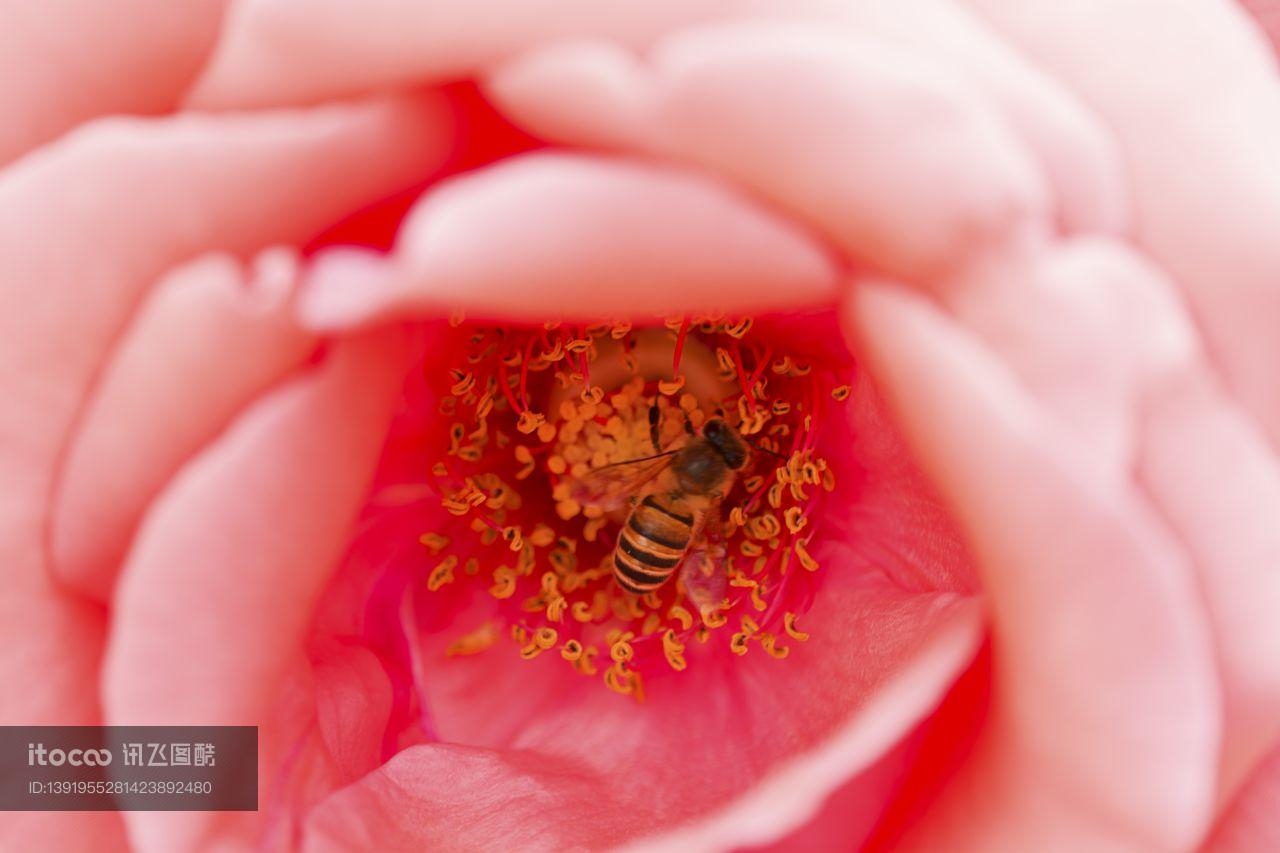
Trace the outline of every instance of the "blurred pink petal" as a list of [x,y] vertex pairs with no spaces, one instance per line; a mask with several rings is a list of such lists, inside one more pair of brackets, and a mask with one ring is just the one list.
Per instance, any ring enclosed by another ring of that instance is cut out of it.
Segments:
[[315,339],[294,324],[290,305],[298,261],[285,249],[258,257],[254,270],[243,271],[232,257],[213,255],[176,269],[159,282],[139,310],[99,381],[69,452],[53,521],[54,570],[65,584],[103,602],[109,601],[116,573],[142,512],[183,462],[206,443],[265,388],[299,366],[315,345]]
[[[534,320],[554,316],[575,319],[621,314],[638,317],[726,307],[746,311],[830,304],[835,298],[837,274],[831,259],[799,229],[774,217],[724,187],[695,174],[654,166],[569,155],[530,154],[456,179],[427,194],[401,226],[391,268],[379,280],[374,263],[355,264],[348,249],[338,252],[338,269],[326,272],[323,254],[316,262],[319,268],[302,297],[301,315],[311,327],[343,327],[375,315],[447,313],[447,306],[461,308],[473,316]],[[359,284],[349,278],[354,266],[371,268]]]
[[527,48],[533,42],[596,34],[636,47],[677,26],[739,12],[752,4],[737,0],[656,0],[640,5],[603,5],[585,0],[535,0],[518,4],[453,0],[425,5],[407,0],[233,0],[220,44],[190,96],[194,106],[218,108],[271,105],[314,101],[412,82],[451,80],[467,76],[487,64]]
[[[872,35],[881,43],[907,45],[954,81],[968,78],[982,86],[967,96],[991,98],[1040,163],[1056,195],[1057,214],[1064,229],[1115,232],[1126,226],[1127,210],[1120,158],[1106,131],[1063,87],[1019,56],[965,10],[937,0],[905,0],[891,4],[796,3],[788,6],[789,16],[823,26],[822,41],[846,36],[848,52],[858,51]],[[651,58],[643,62],[619,44],[602,39],[551,43],[497,65],[486,79],[486,90],[514,120],[549,139],[570,144],[648,149],[688,154],[678,143],[682,126],[663,116],[681,67],[669,61],[663,45],[690,40],[678,33],[660,42]],[[739,27],[744,36],[757,31],[761,45],[775,40],[774,27]],[[871,161],[875,154],[859,145],[848,149]],[[794,137],[808,136],[799,128],[784,129]],[[705,35],[693,39],[696,44],[715,43]],[[726,85],[726,98],[742,98]],[[869,91],[861,91],[857,98],[873,97]]]
[[[0,315],[0,342],[9,363],[21,368],[5,373],[7,413],[0,471],[8,487],[0,511],[9,587],[16,595],[0,598],[0,632],[6,648],[21,649],[27,667],[34,666],[46,675],[24,691],[6,691],[0,699],[0,720],[90,722],[98,705],[91,675],[103,622],[101,612],[65,598],[50,587],[43,545],[56,465],[104,355],[155,277],[189,255],[217,246],[246,250],[279,240],[299,240],[344,209],[387,192],[391,186],[418,173],[419,165],[404,156],[410,148],[417,159],[428,129],[410,105],[323,109],[308,115],[154,121],[105,121],[83,130],[0,174],[0,266],[8,272],[0,284],[2,301],[24,309]],[[361,162],[377,156],[385,171],[331,175],[332,183],[316,183],[316,162]],[[425,135],[415,142],[414,127]]]
[[179,4],[162,0],[44,0],[38,3],[12,2],[0,7],[0,115],[0,166],[93,117],[113,113],[160,113],[172,109],[198,73],[217,36],[224,0],[185,0]]
[[1270,755],[1256,767],[1251,776],[1224,810],[1212,832],[1201,848],[1202,853],[1252,853],[1280,849],[1280,786],[1280,749],[1273,749]]
[[[114,617],[104,666],[103,695],[106,722],[113,725],[260,724],[270,719],[286,672],[298,660],[314,604],[348,541],[350,524],[363,501],[400,386],[404,352],[394,335],[337,345],[317,373],[291,382],[246,411],[225,435],[187,466],[150,509],[131,551],[114,600]],[[170,851],[193,848],[211,824],[240,824],[251,834],[253,825],[243,815],[128,813],[131,838],[142,850]],[[269,782],[288,744],[273,741],[267,728],[260,739],[260,777]]]
[[[936,483],[974,549],[990,602],[996,643],[997,689],[992,716],[974,758],[914,832],[913,843],[928,849],[1036,849],[1123,846],[1178,848],[1193,844],[1211,817],[1219,719],[1209,638],[1187,567],[1177,548],[1123,482],[1100,472],[1014,385],[1006,371],[920,298],[883,285],[865,285],[856,292],[849,316],[849,335],[866,353],[868,368],[879,378],[926,473]],[[1035,482],[1034,491],[1013,484]]]
[[1204,331],[1207,346],[1227,385],[1262,426],[1274,446],[1280,443],[1280,383],[1275,382],[1274,365],[1280,362],[1280,338],[1274,334],[1274,318],[1280,315],[1280,243],[1275,240],[1274,222],[1280,221],[1280,171],[1274,167],[1280,144],[1280,107],[1275,60],[1243,11],[1233,3],[1174,0],[1160,5],[1159,26],[1151,25],[1152,6],[1137,0],[1125,0],[1109,5],[1104,26],[1089,7],[1041,1],[968,0],[995,26],[1071,87],[1110,124],[1126,154],[1134,200],[1138,243],[1177,280]]

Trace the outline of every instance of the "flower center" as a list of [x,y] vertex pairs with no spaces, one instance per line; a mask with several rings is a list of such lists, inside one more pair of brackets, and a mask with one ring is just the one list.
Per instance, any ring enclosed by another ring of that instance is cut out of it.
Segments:
[[599,677],[610,689],[642,699],[645,679],[661,671],[686,671],[695,648],[723,647],[741,656],[757,645],[767,656],[786,658],[790,642],[809,638],[796,624],[818,588],[819,565],[811,553],[823,499],[835,486],[835,472],[815,448],[822,417],[850,393],[836,372],[777,351],[753,332],[752,319],[697,318],[669,320],[664,327],[633,329],[629,323],[517,328],[451,323],[465,356],[448,370],[450,385],[438,408],[451,425],[447,443],[431,466],[432,485],[453,522],[424,533],[420,540],[433,557],[425,583],[434,592],[459,584],[477,585],[497,602],[499,616],[453,642],[449,655],[482,653],[508,632],[524,659],[555,653],[582,675]]

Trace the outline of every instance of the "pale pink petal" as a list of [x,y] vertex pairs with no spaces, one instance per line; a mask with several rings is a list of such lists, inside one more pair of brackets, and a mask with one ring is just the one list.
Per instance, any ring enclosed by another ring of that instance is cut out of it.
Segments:
[[216,435],[246,403],[303,362],[316,340],[294,324],[290,307],[298,260],[285,249],[260,255],[252,270],[243,270],[233,258],[215,254],[181,267],[163,278],[141,307],[100,379],[66,458],[53,523],[54,568],[61,582],[102,602],[108,601],[118,566],[143,510],[181,463]]
[[1204,853],[1253,853],[1280,849],[1280,749],[1276,749],[1258,765],[1246,783],[1219,817],[1217,824],[1201,848]]
[[165,0],[43,0],[37,3],[11,2],[0,7],[0,115],[0,165],[90,118],[111,113],[160,113],[173,107],[196,76],[215,40],[224,0],[186,0],[176,3]]
[[[268,719],[286,673],[299,657],[314,604],[347,543],[350,524],[362,504],[402,381],[403,350],[395,334],[337,345],[318,372],[290,383],[244,413],[224,436],[184,468],[147,513],[117,588],[103,679],[104,716],[109,724],[259,724]],[[138,813],[127,816],[132,840],[143,850],[187,850],[220,823],[226,833],[251,829],[245,818]],[[274,743],[264,731],[259,778],[269,781],[288,744]]]
[[[941,0],[903,0],[893,3],[836,4],[816,0],[787,4],[788,16],[822,25],[827,38],[842,32],[849,34],[848,52],[858,51],[869,38],[910,49],[934,65],[947,63],[946,75],[975,82],[1032,151],[1052,187],[1059,224],[1067,231],[1117,232],[1127,225],[1127,204],[1119,154],[1104,128],[1054,80],[1033,67],[962,9]],[[660,119],[661,103],[672,95],[672,68],[664,62],[660,41],[655,64],[647,65],[622,45],[603,41],[558,42],[540,46],[495,67],[486,79],[485,88],[498,106],[516,122],[546,138],[571,144],[665,151],[681,156],[686,153],[676,144],[681,130]],[[759,30],[761,43],[775,38],[773,28]],[[868,156],[860,144],[854,149],[860,157]],[[752,140],[736,137],[737,144],[751,144]]]
[[234,0],[225,29],[214,55],[191,95],[192,105],[217,108],[270,105],[321,100],[375,89],[398,87],[412,81],[444,81],[470,76],[486,64],[505,58],[534,42],[595,35],[633,45],[645,44],[663,32],[689,23],[738,13],[752,4],[738,0],[652,0],[643,4],[602,4],[585,0],[528,0],[514,5],[490,0],[442,0],[427,4],[410,0]]
[[1206,829],[1213,797],[1219,717],[1209,634],[1189,567],[1169,537],[1122,479],[1112,476],[1019,390],[1009,372],[923,300],[895,287],[860,285],[850,308],[848,333],[866,354],[865,364],[882,384],[926,475],[936,484],[973,548],[990,602],[996,646],[994,710],[973,759],[918,828],[913,842],[926,849],[1100,849],[1116,846],[1165,849],[1187,847]]
[[635,55],[613,41],[582,41],[559,42],[518,56],[496,68],[485,81],[485,92],[508,117],[544,138],[577,146],[650,150],[658,145],[661,134],[657,113],[659,90],[657,76]]
[[409,215],[397,239],[393,262],[378,279],[375,259],[345,250],[336,255],[337,270],[327,270],[323,254],[315,261],[318,269],[302,297],[301,315],[311,327],[340,327],[400,313],[444,313],[456,306],[472,316],[526,319],[595,318],[613,314],[659,317],[673,312],[724,309],[751,311],[830,304],[836,297],[837,270],[827,254],[802,231],[721,185],[698,174],[647,164],[569,154],[531,154],[462,176],[430,192]]
[[1205,371],[1196,371],[1171,384],[1147,404],[1137,476],[1154,504],[1168,519],[1194,561],[1210,614],[1219,662],[1225,727],[1220,773],[1221,796],[1229,796],[1280,736],[1280,635],[1276,616],[1280,611],[1280,516],[1280,465],[1257,426]]
[[663,71],[668,91],[662,102],[662,120],[670,129],[670,148],[678,155],[753,190],[820,231],[856,261],[914,280],[955,268],[996,247],[1042,229],[1049,204],[1041,174],[991,105],[942,66],[887,44],[800,25],[741,24],[681,35],[664,42],[653,60]]
[[1097,6],[1041,0],[968,0],[996,27],[1072,88],[1109,123],[1125,152],[1134,198],[1137,240],[1179,282],[1205,334],[1208,347],[1230,389],[1262,424],[1274,446],[1280,443],[1280,389],[1273,366],[1280,362],[1280,338],[1275,333],[1275,318],[1280,315],[1280,243],[1275,238],[1275,223],[1280,220],[1280,170],[1276,166],[1280,142],[1280,110],[1275,59],[1244,11],[1233,3],[1174,0],[1160,5],[1158,26],[1152,24],[1152,5],[1132,0]]

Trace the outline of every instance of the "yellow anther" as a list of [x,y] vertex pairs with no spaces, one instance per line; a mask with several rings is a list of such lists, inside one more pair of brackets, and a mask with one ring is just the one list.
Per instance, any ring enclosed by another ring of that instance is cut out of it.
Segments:
[[454,382],[450,389],[451,394],[458,396],[462,396],[468,393],[475,385],[475,378],[474,374],[470,372],[466,372],[456,369],[451,369],[450,374]]
[[447,657],[460,656],[467,656],[477,654],[489,648],[497,641],[499,634],[496,623],[490,622],[473,631],[460,637],[447,647],[445,653]]
[[449,555],[434,568],[428,578],[427,586],[430,591],[436,591],[454,580],[453,570],[458,566],[459,558],[455,555]]
[[555,531],[547,525],[543,524],[537,524],[532,533],[527,540],[533,545],[539,547],[547,547],[555,541],[556,537]]
[[748,650],[748,643],[749,637],[744,633],[736,633],[731,637],[730,648],[734,654],[741,656],[746,654]]
[[787,634],[796,640],[802,642],[807,641],[810,635],[800,630],[796,624],[797,614],[788,611],[784,615],[784,628]]
[[791,409],[791,404],[785,401],[777,400],[772,403],[771,408],[772,413],[776,416],[783,416],[789,413]]
[[753,319],[750,317],[746,317],[731,325],[725,326],[723,330],[725,333],[736,339],[741,339],[750,331],[753,325]]
[[804,542],[800,540],[796,540],[793,545],[797,557],[803,568],[811,572],[817,571],[819,564],[809,553]]
[[517,422],[517,430],[523,434],[531,434],[540,428],[545,422],[545,416],[528,410],[522,411]]
[[515,593],[517,579],[517,575],[514,569],[506,566],[500,566],[494,572],[495,583],[488,589],[491,595],[499,599],[508,599]]
[[592,386],[581,393],[581,399],[585,402],[596,404],[603,400],[605,393],[604,389],[598,386]]
[[850,396],[851,390],[850,385],[842,385],[832,389],[831,394],[832,398],[841,402],[845,400]]
[[622,663],[616,663],[606,670],[603,677],[605,683],[611,690],[626,695],[630,694],[634,691],[633,678],[633,673],[629,672]]
[[673,380],[660,380],[658,383],[658,389],[661,394],[665,396],[672,396],[679,392],[686,385],[686,378],[683,374],[675,377]]
[[758,543],[744,539],[739,545],[739,549],[744,556],[751,557],[755,557],[759,556],[763,553],[763,549]]
[[729,585],[736,587],[755,589],[758,585],[756,581],[746,577],[740,575],[729,578]]
[[763,597],[763,587],[757,586],[751,590],[751,599],[754,609],[759,612],[763,612],[767,607],[767,603]]
[[683,671],[688,666],[684,656],[685,644],[679,640],[674,631],[668,629],[662,636],[664,655],[670,666],[676,671]]
[[599,655],[598,649],[593,646],[588,645],[583,648],[582,654],[578,659],[573,662],[574,669],[581,674],[588,676],[593,676],[597,674],[598,670],[594,663],[594,659]]
[[429,532],[422,535],[418,540],[434,554],[438,554],[443,548],[449,545],[450,541],[448,537],[433,532]]
[[575,500],[571,499],[567,499],[556,502],[556,514],[563,520],[567,521],[578,515],[582,509],[581,505]]
[[553,441],[558,433],[555,424],[543,422],[537,428],[537,435],[538,439],[545,443]]
[[544,626],[537,629],[529,641],[520,651],[521,658],[528,660],[555,646],[558,639],[558,635],[555,629]]
[[520,552],[524,546],[524,541],[522,532],[519,526],[507,526],[502,531],[502,537],[506,540],[511,551],[516,552]]
[[[776,482],[770,486],[767,495],[767,501],[772,508],[777,509],[781,507],[782,497],[782,483]],[[783,469],[777,469],[780,471]]]
[[735,363],[727,350],[722,347],[717,347],[715,351],[718,366],[721,373],[726,379],[730,379],[736,376],[737,372]]
[[787,509],[784,513],[784,518],[787,528],[793,533],[797,533],[805,527],[808,523],[808,519],[802,507],[794,506]]
[[749,616],[744,615],[741,619],[740,627],[743,632],[749,635],[753,635],[759,631],[759,625]]
[[771,633],[765,633],[760,636],[759,642],[767,654],[776,659],[785,659],[789,654],[789,647],[777,645],[777,637]]
[[667,612],[668,618],[675,619],[680,623],[682,630],[689,630],[693,624],[693,616],[687,609],[682,606],[674,603]]
[[582,656],[584,651],[580,642],[575,639],[570,639],[561,647],[561,654],[562,658],[568,661],[578,661]]
[[721,627],[727,623],[727,618],[724,613],[710,606],[705,606],[700,609],[700,615],[705,626],[709,628],[717,628]]
[[469,557],[464,564],[464,573],[471,576],[477,575],[479,569],[480,563],[478,559],[474,557]]
[[567,470],[568,466],[564,457],[560,455],[556,454],[549,457],[547,461],[547,467],[550,472],[557,475],[563,475]]

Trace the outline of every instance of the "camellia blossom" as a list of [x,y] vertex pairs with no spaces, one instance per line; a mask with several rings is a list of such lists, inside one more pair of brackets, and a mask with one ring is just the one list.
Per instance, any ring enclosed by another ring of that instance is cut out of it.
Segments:
[[1280,456],[1280,91],[1273,6],[1209,0],[1117,0],[1106,5],[994,0],[419,3],[405,0],[64,3],[0,12],[0,353],[5,401],[0,463],[2,725],[254,725],[259,733],[257,812],[0,812],[0,848],[23,850],[1268,850],[1280,845]]

